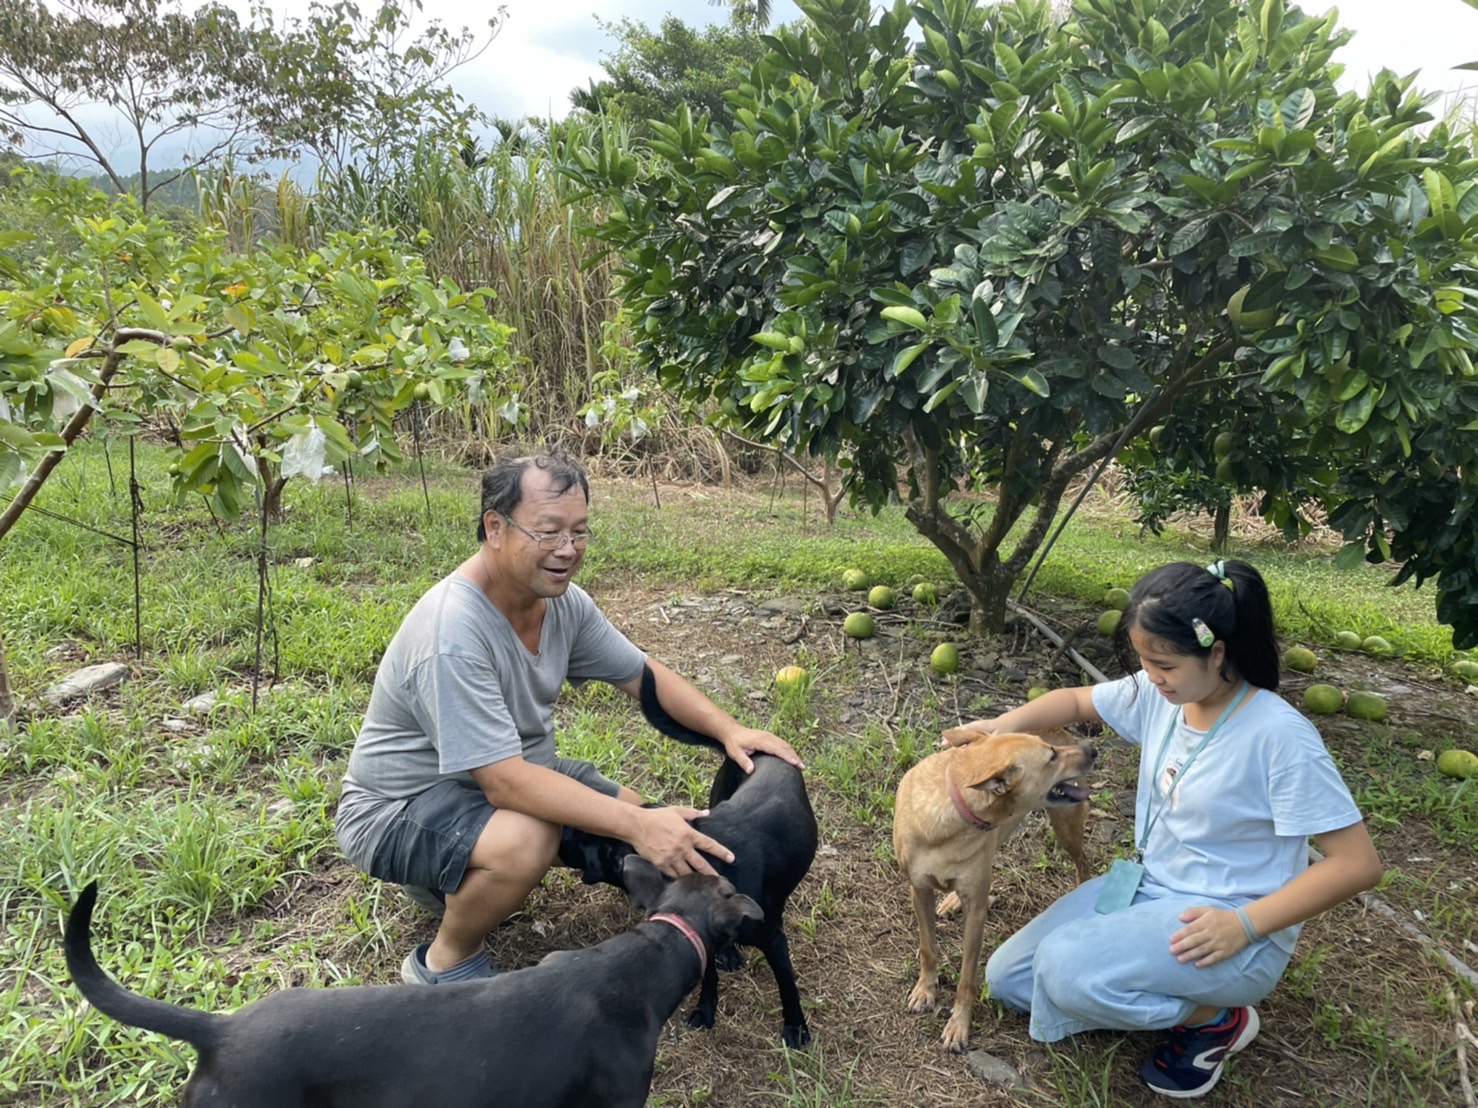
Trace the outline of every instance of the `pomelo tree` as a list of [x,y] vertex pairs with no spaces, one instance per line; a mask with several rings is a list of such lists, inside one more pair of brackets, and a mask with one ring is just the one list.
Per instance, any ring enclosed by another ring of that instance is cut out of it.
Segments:
[[898,0],[875,13],[866,0],[798,0],[807,23],[766,36],[769,51],[732,95],[732,128],[686,114],[653,123],[647,157],[631,157],[614,144],[582,151],[567,171],[607,208],[596,234],[625,262],[622,298],[636,320],[640,354],[666,384],[729,409],[752,437],[848,464],[855,501],[876,507],[903,490],[909,520],[945,554],[974,598],[973,629],[1000,628],[1009,593],[1048,533],[1068,486],[1150,427],[1168,423],[1208,446],[1219,412],[1238,411],[1275,439],[1278,474],[1267,474],[1265,510],[1294,522],[1316,502],[1345,533],[1352,556],[1401,562],[1400,578],[1437,578],[1438,612],[1462,646],[1478,641],[1478,471],[1473,467],[1478,386],[1473,369],[1478,172],[1470,135],[1434,120],[1409,82],[1383,72],[1364,95],[1339,91],[1337,49],[1347,38],[1330,16],[1310,17],[1278,0],[1076,0],[1065,23],[1047,1]]
[[[168,468],[178,497],[200,495],[216,515],[232,519],[253,504],[272,515],[290,471],[317,480],[326,465],[374,465],[400,457],[393,428],[397,414],[414,403],[438,404],[453,393],[483,402],[516,423],[522,384],[506,348],[509,329],[488,315],[488,290],[466,291],[427,277],[420,255],[386,231],[331,234],[319,249],[306,251],[265,243],[244,254],[224,251],[221,234],[197,227],[189,238],[127,197],[112,200],[73,181],[34,174],[23,183],[29,201],[47,210],[57,240],[41,242],[35,232],[0,231],[0,540],[15,525],[77,438],[92,425],[123,435],[148,433],[174,443],[179,452]],[[0,652],[0,715],[9,715],[9,693]]]

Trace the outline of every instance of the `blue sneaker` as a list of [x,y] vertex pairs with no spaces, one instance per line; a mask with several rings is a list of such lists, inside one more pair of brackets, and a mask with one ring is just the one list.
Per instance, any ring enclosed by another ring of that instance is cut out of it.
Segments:
[[1228,1008],[1228,1014],[1219,1022],[1192,1027],[1178,1026],[1171,1029],[1169,1041],[1157,1048],[1140,1069],[1140,1077],[1151,1090],[1168,1097],[1186,1099],[1199,1097],[1210,1091],[1219,1080],[1227,1058],[1243,1049],[1253,1041],[1260,1029],[1260,1021],[1254,1007]]

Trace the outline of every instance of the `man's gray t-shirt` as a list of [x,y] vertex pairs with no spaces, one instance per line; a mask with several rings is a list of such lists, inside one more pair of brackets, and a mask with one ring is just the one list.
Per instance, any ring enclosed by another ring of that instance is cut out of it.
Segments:
[[585,592],[572,583],[563,595],[547,600],[538,653],[531,654],[503,615],[472,580],[454,572],[428,591],[407,616],[381,658],[365,719],[352,752],[335,823],[337,837],[347,857],[362,869],[370,865],[384,831],[411,798],[449,777],[471,781],[469,770],[516,756],[549,768],[557,767],[552,710],[565,681],[602,680],[619,685],[639,676],[646,656],[608,621]]

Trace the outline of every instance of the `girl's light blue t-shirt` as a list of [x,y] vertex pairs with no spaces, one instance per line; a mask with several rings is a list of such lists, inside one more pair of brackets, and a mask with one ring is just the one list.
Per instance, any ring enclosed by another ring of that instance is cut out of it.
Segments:
[[[1188,757],[1207,734],[1187,726],[1181,708],[1166,701],[1143,672],[1092,688],[1094,705],[1103,721],[1125,740],[1141,747],[1135,814],[1135,843],[1139,843],[1152,812],[1160,810],[1144,850],[1145,891],[1153,895],[1156,888],[1241,905],[1276,891],[1308,866],[1307,837],[1349,827],[1363,818],[1314,725],[1274,692],[1251,687],[1241,709],[1227,719],[1194,761],[1183,781],[1180,775]],[[1300,926],[1270,935],[1280,947],[1292,951]],[[1163,738],[1174,720],[1173,730],[1162,760],[1156,764]]]

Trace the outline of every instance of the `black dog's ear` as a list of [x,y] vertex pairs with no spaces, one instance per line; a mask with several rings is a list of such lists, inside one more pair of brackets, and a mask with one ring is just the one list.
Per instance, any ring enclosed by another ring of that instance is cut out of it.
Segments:
[[736,932],[743,920],[763,920],[765,911],[751,898],[743,894],[735,893],[725,899],[720,919],[726,928],[732,923],[732,927]]
[[641,912],[649,912],[656,908],[666,886],[666,880],[657,868],[634,852],[625,858],[623,864],[623,875],[625,888],[634,906]]

